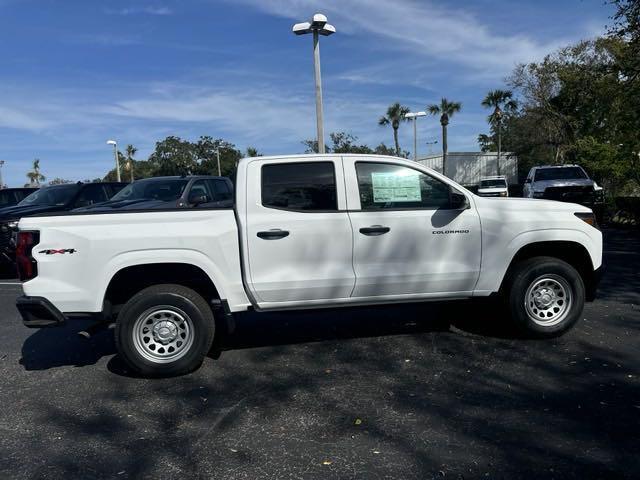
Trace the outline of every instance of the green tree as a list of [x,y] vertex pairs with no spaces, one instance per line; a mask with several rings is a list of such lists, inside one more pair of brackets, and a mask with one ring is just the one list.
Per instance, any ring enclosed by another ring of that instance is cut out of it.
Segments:
[[502,129],[503,119],[505,112],[509,114],[515,112],[517,108],[517,104],[513,97],[513,91],[497,89],[489,91],[481,103],[483,107],[493,109],[492,113],[488,116],[488,121],[492,129],[495,130],[497,137],[497,174],[500,175],[500,164],[502,144]]
[[29,180],[29,186],[39,187],[41,182],[45,182],[46,178],[40,171],[40,159],[34,159],[31,172],[30,170],[26,175]]
[[456,113],[461,111],[463,105],[459,102],[452,102],[443,97],[439,104],[432,104],[427,106],[427,110],[431,115],[440,117],[440,122],[442,130],[443,167],[442,165],[443,174],[446,174],[446,164],[448,148],[447,141],[447,130],[450,120],[454,115]]
[[263,156],[258,150],[257,148],[250,146],[246,148],[246,157],[256,157]]
[[52,180],[49,181],[49,185],[56,185],[73,183],[71,180],[65,179],[58,177],[57,177]]
[[388,107],[386,115],[381,117],[378,122],[379,125],[391,125],[393,132],[393,136],[396,153],[399,157],[401,153],[398,137],[398,131],[401,122],[409,121],[405,116],[410,110],[409,108],[401,105],[400,103],[396,102]]
[[137,152],[137,148],[132,145],[133,144],[128,144],[125,149],[126,160],[125,165],[125,171],[129,171],[130,182],[134,182],[134,157]]
[[237,163],[242,157],[242,152],[236,148],[234,144],[227,142],[222,139],[214,139],[210,136],[201,136],[197,142],[193,144],[193,148],[196,155],[197,165],[194,171],[195,173],[209,175],[218,175],[217,165],[218,153],[220,157],[221,175],[233,178],[235,174]]
[[166,175],[188,175],[193,173],[197,170],[198,164],[198,155],[194,144],[177,136],[170,136],[156,143],[155,149],[150,156],[148,160],[152,166],[154,174],[159,176]]

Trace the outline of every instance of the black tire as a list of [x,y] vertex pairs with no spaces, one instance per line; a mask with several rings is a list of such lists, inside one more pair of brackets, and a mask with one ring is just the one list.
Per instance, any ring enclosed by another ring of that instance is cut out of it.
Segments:
[[527,336],[538,338],[549,338],[559,336],[571,329],[581,317],[585,300],[585,287],[581,277],[574,267],[559,259],[552,257],[539,256],[525,260],[515,266],[510,276],[510,283],[507,299],[511,317],[519,330]]
[[202,363],[212,344],[215,331],[215,323],[212,310],[202,296],[187,287],[171,284],[163,284],[146,288],[135,295],[126,303],[118,315],[115,331],[115,340],[118,353],[129,367],[140,375],[150,377],[167,377],[187,374],[197,369]]

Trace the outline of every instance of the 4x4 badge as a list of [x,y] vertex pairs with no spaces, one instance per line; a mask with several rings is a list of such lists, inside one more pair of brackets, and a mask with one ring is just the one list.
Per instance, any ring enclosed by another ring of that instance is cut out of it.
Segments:
[[72,248],[70,249],[50,249],[39,251],[39,253],[48,255],[57,254],[65,254],[67,253],[72,254],[77,252],[78,251]]

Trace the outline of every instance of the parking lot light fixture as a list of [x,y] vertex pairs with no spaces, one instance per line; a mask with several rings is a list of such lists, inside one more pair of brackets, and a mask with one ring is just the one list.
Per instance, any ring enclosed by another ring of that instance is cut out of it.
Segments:
[[114,155],[116,167],[117,181],[117,182],[121,182],[121,175],[119,161],[117,146],[117,142],[114,140],[109,140],[105,143],[114,147]]
[[405,114],[405,118],[411,119],[413,120],[414,138],[414,161],[418,161],[417,142],[417,118],[420,117],[426,116],[426,112],[422,111],[416,112],[409,112]]
[[316,114],[317,118],[317,133],[318,153],[325,154],[323,119],[322,89],[321,80],[320,56],[319,35],[328,36],[336,32],[335,27],[327,22],[327,17],[320,13],[315,13],[310,22],[304,22],[295,24],[292,30],[294,34],[298,35],[313,34],[314,67],[315,77]]

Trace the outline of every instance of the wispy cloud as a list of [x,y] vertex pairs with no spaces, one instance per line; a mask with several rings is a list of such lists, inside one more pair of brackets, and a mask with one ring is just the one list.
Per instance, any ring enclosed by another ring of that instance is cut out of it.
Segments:
[[123,16],[144,14],[149,15],[164,16],[173,14],[173,11],[169,7],[163,6],[158,6],[148,5],[146,6],[134,7],[130,7],[118,9],[104,9],[105,13],[112,15],[119,15]]
[[567,42],[567,39],[551,39],[543,42],[524,34],[504,34],[472,14],[452,7],[444,7],[431,1],[396,0],[389,2],[374,0],[258,0],[233,0],[239,1],[270,14],[298,20],[308,17],[310,13],[318,9],[326,13],[339,31],[356,34],[364,33],[380,40],[383,47],[399,49],[412,54],[419,58],[436,59],[441,62],[451,62],[476,70],[491,71],[500,78],[518,63],[537,60]]

